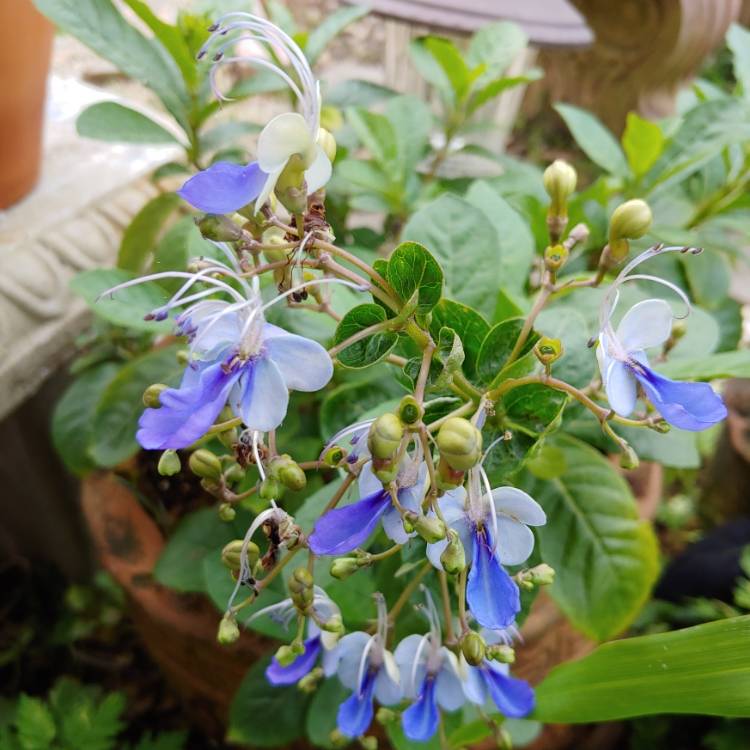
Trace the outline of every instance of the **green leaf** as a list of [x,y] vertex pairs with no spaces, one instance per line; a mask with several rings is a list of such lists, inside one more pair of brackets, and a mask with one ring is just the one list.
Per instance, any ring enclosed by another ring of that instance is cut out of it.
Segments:
[[646,173],[656,161],[663,150],[665,139],[659,126],[641,117],[636,112],[628,112],[626,127],[622,137],[622,145],[633,173],[638,177]]
[[132,750],[184,750],[187,739],[187,731],[170,731],[168,732],[162,732],[158,734],[148,733],[142,736]]
[[126,21],[110,0],[34,0],[38,9],[63,30],[75,37],[129,76],[152,89],[183,128],[187,129],[188,94],[177,66],[158,41],[147,38]]
[[526,431],[535,434],[542,434],[560,414],[567,400],[567,395],[562,392],[555,390],[541,384],[528,384],[514,388],[502,396],[499,406],[500,412],[511,428],[520,427]]
[[428,314],[441,298],[443,287],[443,274],[439,264],[426,248],[415,242],[403,242],[393,250],[388,261],[387,280],[402,302],[408,302],[414,293],[418,291],[417,313],[423,315]]
[[341,7],[329,15],[311,31],[304,46],[304,51],[310,63],[314,64],[331,41],[350,24],[368,13],[368,8],[360,6]]
[[192,53],[184,36],[177,27],[164,22],[156,16],[146,3],[141,0],[124,0],[127,4],[151,30],[159,41],[161,42],[177,65],[188,87],[192,90],[196,85],[198,80],[196,59]]
[[688,357],[672,359],[664,363],[657,364],[656,368],[661,374],[676,380],[707,380],[736,377],[750,377],[750,350],[744,349],[738,351],[722,352],[705,356],[692,358]]
[[509,22],[497,22],[484,25],[475,33],[470,42],[467,57],[468,64],[473,67],[485,66],[486,71],[483,76],[496,77],[504,72],[527,45],[528,39],[523,30],[516,24]]
[[438,37],[429,36],[421,40],[424,47],[432,56],[439,65],[448,81],[456,99],[460,101],[467,92],[470,81],[469,70],[459,50],[451,41]]
[[602,645],[585,658],[557,666],[536,689],[537,704],[534,716],[544,722],[561,723],[599,722],[653,714],[696,714],[720,716],[750,717],[750,615],[707,623],[676,631],[625,639]]
[[625,155],[614,137],[596,117],[582,109],[568,104],[556,104],[555,108],[565,121],[577,144],[591,160],[611,174],[620,177],[629,176],[629,170]]
[[[445,101],[453,103],[455,99],[455,95],[451,81],[444,69],[427,46],[427,41],[432,37],[421,37],[410,42],[409,51],[413,62],[417,70],[425,80],[436,88]],[[468,79],[468,71],[466,73]]]
[[481,107],[507,90],[514,87],[527,84],[540,79],[544,76],[541,71],[534,69],[523,75],[517,76],[500,78],[492,82],[481,88],[471,95],[467,109],[467,114],[471,115]]
[[750,31],[746,28],[736,23],[731,25],[726,37],[726,42],[733,55],[733,69],[735,78],[738,82],[745,97],[750,97]]
[[76,474],[81,475],[96,467],[90,456],[90,447],[93,430],[93,419],[98,402],[107,386],[118,371],[118,366],[114,363],[109,362],[87,370],[70,385],[54,408],[51,427],[53,444],[68,469]]
[[134,359],[124,366],[109,383],[99,401],[94,415],[93,434],[90,452],[94,461],[101,467],[112,467],[127,459],[140,449],[135,439],[137,425],[142,409],[142,393],[150,385],[158,382],[175,385],[184,369],[178,364],[176,354],[179,347],[175,345],[149,352]]
[[390,98],[385,106],[385,115],[391,124],[396,138],[398,172],[390,177],[401,183],[407,182],[410,177],[415,178],[415,172],[417,165],[421,160],[427,147],[432,123],[432,114],[428,106],[415,96],[404,95]]
[[[343,366],[351,368],[360,368],[367,367],[383,359],[397,343],[398,335],[391,331],[384,330],[375,333],[348,346],[339,352],[337,359]],[[366,303],[353,308],[342,318],[337,327],[334,339],[334,344],[339,345],[348,338],[357,334],[371,326],[386,323],[386,314],[382,307],[373,303]]]
[[327,748],[334,748],[329,736],[337,727],[337,715],[338,707],[347,699],[349,692],[336,677],[325,681],[314,694],[306,719],[306,734],[312,744],[318,747]]
[[156,333],[169,331],[173,327],[169,320],[160,321],[144,320],[145,315],[165,303],[168,299],[164,291],[156,284],[148,282],[136,285],[117,291],[110,297],[98,297],[105,291],[121,283],[136,278],[135,274],[119,269],[94,269],[77,274],[70,282],[70,288],[82,297],[95,314],[113,324],[141,331]]
[[488,182],[479,180],[472,183],[465,197],[468,202],[483,212],[495,228],[499,255],[497,274],[503,288],[512,292],[521,292],[528,278],[535,251],[534,239],[526,222]]
[[439,336],[441,328],[446,327],[454,330],[461,340],[465,356],[463,368],[469,378],[475,374],[477,361],[482,342],[490,329],[489,325],[479,313],[467,306],[448,299],[441,299],[432,311],[431,331],[433,336]]
[[42,701],[22,693],[19,698],[16,712],[15,723],[20,747],[24,750],[49,750],[56,735],[56,729],[53,717],[49,710]]
[[342,108],[347,107],[368,107],[377,102],[397,95],[396,91],[385,86],[364,80],[353,79],[343,81],[326,90],[323,99],[326,105]]
[[156,196],[146,203],[133,218],[123,234],[118,255],[117,264],[119,268],[135,272],[143,270],[148,256],[154,248],[158,237],[167,221],[180,204],[180,198],[174,193],[164,193]]
[[64,747],[74,747],[78,750],[111,750],[116,744],[116,737],[124,727],[124,723],[121,718],[126,706],[126,701],[124,693],[109,693],[100,701],[79,701],[72,710],[67,711],[62,718],[61,738],[64,742]]
[[[524,326],[525,318],[511,318],[495,325],[486,335],[479,352],[477,364],[477,374],[482,382],[492,385],[501,379],[503,370]],[[532,331],[523,346],[516,361],[530,352],[539,337],[536,333]]]
[[262,659],[251,667],[236,693],[231,706],[227,739],[231,742],[259,747],[271,747],[289,744],[302,736],[305,724],[305,712],[309,701],[308,697],[294,686],[284,687],[276,687],[269,685],[264,673],[270,661],[270,656]]
[[[226,260],[211,242],[203,238],[192,217],[186,216],[180,219],[171,226],[160,239],[154,250],[151,269],[153,273],[168,271],[184,271],[191,259],[202,257],[216,257]],[[184,283],[184,279],[168,279],[160,279],[159,284],[171,294],[175,292]]]
[[399,173],[398,156],[398,144],[395,132],[389,120],[383,115],[360,108],[349,108],[346,113],[347,119],[362,144],[370,153],[375,161],[382,167],[386,174]]
[[683,256],[679,257],[686,274],[692,295],[698,303],[710,308],[720,304],[729,294],[731,271],[727,258],[723,253],[715,251],[705,251],[697,255]]
[[635,504],[627,483],[601,454],[584,443],[566,436],[558,435],[547,439],[563,452],[566,468],[564,475],[552,480],[529,480],[526,489],[542,505],[552,522],[537,529],[542,558],[559,572],[549,592],[574,625],[592,638],[602,640],[613,637],[624,630],[636,616],[647,598],[658,571],[658,550],[653,531],[646,523],[639,521]]
[[493,313],[497,290],[501,283],[499,268],[500,257],[497,234],[483,212],[457,196],[446,194],[420,208],[408,221],[402,232],[402,239],[420,243],[431,250],[443,270],[445,278],[445,295],[472,307],[488,317]]
[[79,135],[94,139],[116,142],[154,144],[174,144],[179,142],[174,135],[156,122],[140,112],[115,102],[99,102],[88,107],[77,117],[76,128]]

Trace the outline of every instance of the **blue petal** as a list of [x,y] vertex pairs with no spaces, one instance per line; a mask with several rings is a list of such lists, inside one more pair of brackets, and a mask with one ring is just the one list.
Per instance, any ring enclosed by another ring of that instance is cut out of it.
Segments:
[[288,685],[295,684],[312,670],[316,663],[321,650],[321,643],[319,635],[305,641],[304,646],[305,650],[289,665],[285,667],[280,665],[275,656],[265,671],[266,678],[273,685]]
[[340,705],[337,717],[337,726],[344,735],[351,737],[359,737],[367,730],[372,721],[373,715],[373,694],[375,679],[375,673],[369,671],[364,678],[363,683],[358,691],[354,691],[350,697]]
[[226,402],[230,390],[242,373],[242,368],[235,368],[227,373],[223,361],[218,361],[200,370],[200,375],[196,383],[192,371],[189,377],[183,378],[183,384],[179,389],[169,388],[160,394],[161,407],[157,409],[149,408],[145,410],[140,419],[136,437],[142,447],[148,449],[178,449],[187,447],[204,435],[213,423]]
[[411,740],[423,742],[428,740],[437,732],[439,717],[435,694],[435,680],[429,676],[423,683],[417,700],[404,711],[402,717],[402,723],[405,735]]
[[692,431],[700,431],[724,419],[727,413],[723,400],[707,383],[697,383],[674,381],[655,372],[640,362],[631,368],[653,405],[665,420],[676,427]]
[[245,166],[224,161],[214,163],[208,168],[192,176],[177,192],[183,199],[196,208],[207,213],[216,214],[225,214],[238,210],[252,201],[259,195],[267,176],[254,161]]
[[310,548],[317,555],[336,555],[349,552],[362,545],[375,528],[381,516],[391,505],[390,497],[384,490],[380,491],[349,505],[331,510],[318,519],[308,541]]
[[486,666],[480,669],[482,675],[494,703],[503,715],[510,718],[522,718],[528,715],[534,709],[535,701],[534,692],[530,685],[522,680],[511,677]]
[[497,551],[492,548],[492,539],[487,528],[481,533],[474,531],[473,558],[467,588],[467,601],[470,609],[477,621],[484,627],[491,629],[499,629],[507,627],[513,623],[516,615],[520,610],[520,597],[518,587],[499,562]]

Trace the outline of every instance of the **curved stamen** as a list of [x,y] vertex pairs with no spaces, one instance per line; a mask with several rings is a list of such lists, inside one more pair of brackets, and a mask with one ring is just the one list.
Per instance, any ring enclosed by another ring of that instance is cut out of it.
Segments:
[[635,274],[623,279],[623,283],[636,280],[648,281],[662,285],[670,289],[679,297],[686,307],[686,313],[679,315],[672,314],[674,318],[680,320],[687,318],[690,314],[692,310],[692,305],[686,293],[677,285],[665,279],[650,275],[642,274]]
[[484,496],[484,510],[489,513],[491,521],[493,544],[492,549],[494,553],[498,543],[497,530],[497,515],[492,494],[492,489],[487,475],[482,466],[477,467],[486,492]]
[[210,276],[201,276],[202,272],[195,273],[176,271],[166,271],[152,274],[127,281],[110,288],[97,295],[96,302],[107,296],[111,296],[118,291],[140,284],[161,279],[174,278],[181,278],[193,280],[192,283],[199,281],[210,284],[228,293],[239,301],[243,301],[244,299],[239,292],[229,285],[221,281]]
[[258,445],[259,441],[259,432],[255,429],[252,436],[252,448],[253,456],[257,466],[261,481],[265,481],[266,477],[265,471],[260,458]]

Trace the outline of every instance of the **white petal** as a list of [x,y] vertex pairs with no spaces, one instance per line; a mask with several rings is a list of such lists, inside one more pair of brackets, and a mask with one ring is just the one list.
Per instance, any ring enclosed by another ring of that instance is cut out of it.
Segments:
[[264,128],[259,136],[257,148],[257,163],[264,172],[271,173],[282,168],[293,154],[300,154],[304,156],[310,155],[315,145],[307,124],[303,116],[297,113],[283,113],[273,118]]
[[402,698],[403,692],[400,685],[400,675],[398,667],[392,654],[387,650],[383,652],[384,663],[375,680],[374,691],[375,698],[383,705],[392,705],[399,702]]
[[493,502],[497,513],[506,515],[525,524],[537,526],[546,524],[546,514],[539,504],[528,494],[517,488],[507,486],[497,488],[492,491]]
[[[404,693],[407,698],[412,698],[416,697],[416,691],[419,681],[419,675],[412,681],[412,677],[416,655],[423,638],[421,634],[412,634],[403,639],[398,645],[394,653],[394,657],[400,671]],[[428,652],[424,648],[422,652],[425,657]],[[420,657],[420,662],[424,662],[424,657]],[[418,670],[419,673],[425,670]]]
[[288,389],[310,392],[321,390],[330,380],[333,373],[333,363],[325,348],[315,341],[285,331],[271,324],[265,324],[263,330],[263,342],[269,356],[281,373]]
[[243,375],[235,389],[240,391],[241,395],[239,403],[232,403],[233,408],[249,429],[265,432],[276,428],[283,422],[287,411],[289,395],[284,379],[273,361],[265,357],[259,357],[252,363],[252,370]]
[[286,163],[279,168],[269,173],[265,183],[255,202],[255,206],[254,210],[257,214],[269,198],[274,189],[280,175]]
[[605,388],[608,400],[612,409],[621,416],[627,416],[631,414],[635,407],[637,396],[636,380],[625,364],[616,360],[611,360],[605,380]]
[[673,319],[672,309],[666,301],[659,299],[650,299],[638,303],[629,309],[620,322],[617,329],[617,336],[626,352],[659,346],[665,342],[671,334]]
[[343,685],[351,690],[359,689],[358,681],[361,658],[363,652],[371,636],[363,631],[357,631],[343,636],[337,648],[339,654],[338,673],[339,679]]
[[388,537],[392,541],[396,544],[405,544],[414,533],[408,535],[404,528],[401,516],[395,507],[391,507],[386,511],[382,517],[382,524],[384,531]]
[[534,536],[530,529],[524,524],[502,515],[498,515],[497,522],[497,538],[496,543],[501,563],[505,565],[518,565],[526,561],[530,556],[534,546]]
[[[373,494],[382,490],[383,486],[382,481],[374,475],[372,467],[372,462],[369,461],[363,465],[358,478],[358,487],[360,499]],[[363,436],[362,440],[367,440]]]
[[316,155],[314,161],[305,172],[305,178],[308,194],[312,193],[324,186],[330,180],[332,173],[332,165],[330,160],[320,145],[316,145]]
[[607,352],[608,340],[606,334],[602,333],[599,337],[599,343],[595,350],[597,362],[599,367],[601,377],[604,384],[606,385],[606,375],[608,367],[612,359]]
[[465,701],[464,689],[461,681],[458,675],[457,660],[454,654],[444,647],[441,649],[443,657],[443,663],[436,680],[436,697],[439,704],[444,710],[453,711],[461,707]]
[[[449,521],[448,516],[445,516],[449,526],[457,532],[464,548],[465,556],[467,562],[472,561],[473,551],[473,538],[469,521],[463,513],[459,518]],[[438,542],[426,545],[426,554],[429,560],[436,569],[442,570],[442,565],[440,561],[440,557],[448,543],[447,538]],[[434,512],[431,511],[427,514],[430,518],[435,516]]]
[[463,662],[461,666],[465,669],[465,677],[463,681],[463,687],[465,695],[469,701],[478,705],[484,705],[487,697],[487,689],[485,684],[478,669],[467,665],[462,655],[460,658]]
[[341,656],[342,655],[338,644],[336,647],[331,650],[324,649],[322,660],[322,665],[324,674],[327,678],[333,676],[336,672],[338,668]]

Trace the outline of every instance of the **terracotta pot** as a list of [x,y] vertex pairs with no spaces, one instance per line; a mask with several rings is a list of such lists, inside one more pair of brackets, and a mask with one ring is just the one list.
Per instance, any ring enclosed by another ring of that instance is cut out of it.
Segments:
[[0,105],[0,209],[7,207],[27,194],[37,181],[41,157],[42,131],[47,78],[54,30],[50,22],[36,10],[31,0],[6,0],[0,3],[0,78],[3,84]]
[[229,647],[219,646],[215,640],[220,615],[207,597],[196,594],[179,594],[153,581],[152,572],[166,542],[162,533],[130,489],[112,474],[90,476],[83,482],[82,501],[83,511],[102,565],[124,589],[130,602],[129,613],[146,648],[163,673],[166,680],[187,706],[187,713],[198,727],[211,736],[224,737],[231,701],[248,667],[274,647],[272,641],[245,631],[238,642]]

